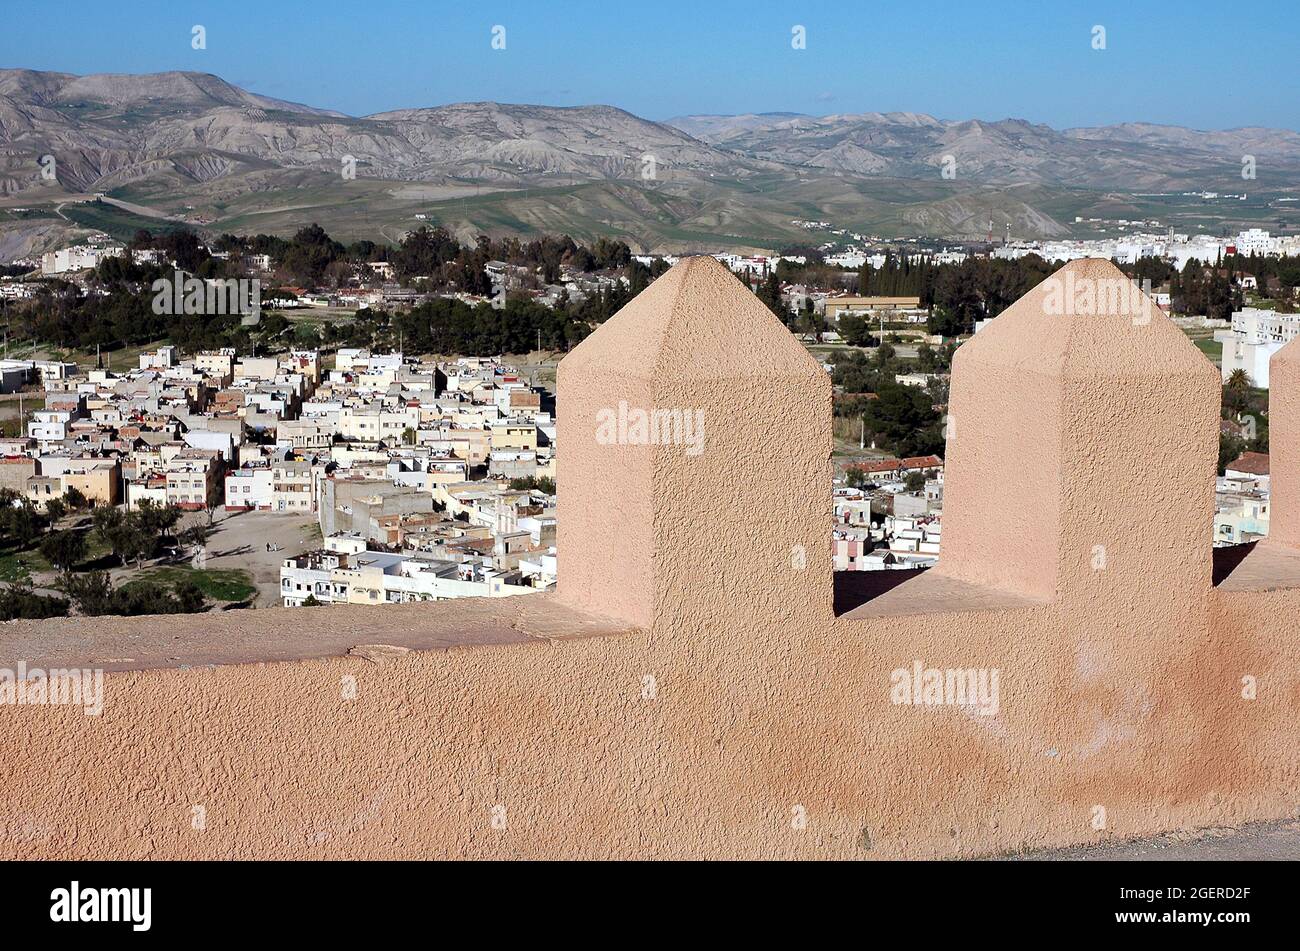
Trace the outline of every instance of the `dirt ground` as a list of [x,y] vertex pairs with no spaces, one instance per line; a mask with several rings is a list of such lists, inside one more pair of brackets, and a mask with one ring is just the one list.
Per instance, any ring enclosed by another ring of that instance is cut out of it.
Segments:
[[[317,522],[309,514],[254,511],[227,513],[219,509],[214,525],[215,530],[207,542],[205,567],[211,569],[241,569],[249,572],[258,591],[254,604],[257,608],[280,606],[280,566],[283,559],[320,546],[320,536]],[[182,524],[207,517],[202,513],[188,514]],[[269,543],[279,546],[279,550],[268,552],[265,547]]]

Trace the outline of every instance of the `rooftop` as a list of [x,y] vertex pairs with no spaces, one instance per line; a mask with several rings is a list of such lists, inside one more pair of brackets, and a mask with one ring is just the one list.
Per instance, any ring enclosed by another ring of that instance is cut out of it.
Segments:
[[1234,460],[1226,465],[1225,470],[1247,473],[1253,475],[1269,475],[1269,454],[1251,451],[1243,453]]

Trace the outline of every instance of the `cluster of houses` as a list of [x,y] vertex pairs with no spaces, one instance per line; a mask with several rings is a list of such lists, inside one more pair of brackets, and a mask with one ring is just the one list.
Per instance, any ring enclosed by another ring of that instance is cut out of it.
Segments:
[[554,419],[541,391],[511,368],[485,357],[433,362],[351,348],[338,351],[333,368],[325,369],[317,350],[296,350],[269,357],[241,357],[228,348],[182,359],[171,345],[144,353],[130,370],[80,369],[70,364],[34,362],[29,370],[44,384],[44,406],[31,412],[24,435],[0,441],[0,481],[41,507],[75,487],[90,503],[138,508],[145,501],[192,510],[288,513],[319,522],[322,549],[286,558],[280,571],[284,605],[337,601],[356,603],[531,593],[553,586],[555,577]]
[[[886,458],[850,464],[849,468],[860,475],[860,485],[838,485],[833,492],[832,560],[836,571],[858,571],[930,567],[938,561],[941,531],[944,463],[937,455],[916,457]],[[918,474],[924,477],[922,489],[908,489],[909,477]]]
[[[357,349],[339,350],[331,369],[323,368],[318,351],[298,350],[271,357],[240,357],[228,349],[184,359],[164,345],[124,372],[39,360],[0,359],[0,393],[43,385],[45,405],[32,413],[23,436],[0,440],[0,483],[40,506],[74,488],[93,503],[137,508],[144,500],[191,509],[291,513],[319,522],[321,545],[281,560],[280,597],[286,607],[336,602],[362,604],[532,593],[555,585],[554,418],[541,392],[511,368],[480,357],[433,362]],[[927,567],[937,562],[941,538],[943,460],[929,456],[854,463],[858,477],[834,489],[833,561],[837,571]],[[1225,252],[1290,253],[1294,242],[1254,229],[1231,239],[1145,234],[1095,241],[1003,245],[992,253],[1003,258],[1032,252],[1056,259],[1101,255],[1130,261],[1147,256],[1214,258]],[[1268,523],[1268,456],[1246,452],[1216,483],[1215,545],[1236,544],[1265,536]],[[1267,359],[1300,331],[1300,317],[1247,308],[1216,324],[1225,381],[1236,368],[1245,369],[1255,385],[1267,386]],[[828,340],[845,314],[920,326],[928,316],[917,297],[857,297],[839,290],[787,285],[782,292],[792,309],[810,307],[829,321]],[[414,304],[425,295],[394,283],[391,264],[373,261],[352,286],[325,293],[296,288],[292,299],[267,301],[270,306],[364,306]],[[518,289],[551,303],[562,293],[579,300],[622,277],[563,270],[559,285],[540,285],[530,270],[493,260],[485,267],[497,303]],[[44,275],[75,274],[125,250],[104,240],[47,254],[40,264]],[[765,277],[783,259],[779,256],[714,254],[742,276]],[[831,263],[851,268],[885,260],[852,246]],[[263,254],[242,262],[251,272],[268,273],[274,263]],[[4,296],[21,297],[38,284],[4,281]],[[900,384],[926,387],[935,373],[897,375]]]
[[[940,551],[943,498],[944,462],[936,456],[889,458],[850,464],[862,475],[861,486],[837,485],[834,490],[832,544],[833,565],[836,571],[859,571],[929,567],[937,563]],[[1269,454],[1247,451],[1225,466],[1225,474],[1216,479],[1213,545],[1219,547],[1255,542],[1267,536],[1269,524]],[[906,479],[915,472],[925,475],[923,488],[909,488]]]
[[1250,228],[1230,237],[1218,237],[1206,234],[1175,233],[1172,229],[1162,233],[1143,231],[1121,234],[1108,238],[1009,243],[992,251],[995,258],[1013,259],[1035,253],[1046,260],[1065,262],[1082,258],[1107,258],[1126,264],[1132,264],[1143,258],[1164,258],[1180,270],[1192,259],[1210,265],[1228,255],[1300,255],[1300,236],[1278,236],[1259,228]]
[[[419,276],[400,284],[392,262],[376,261],[352,265],[352,277],[333,288],[288,286],[260,301],[261,306],[272,309],[335,308],[343,309],[411,307],[436,297],[454,298],[471,304],[486,302],[497,308],[504,306],[508,294],[523,294],[551,307],[563,299],[576,303],[628,281],[623,275],[585,272],[564,264],[555,284],[540,283],[534,268],[490,260],[483,268],[492,286],[491,294],[477,294],[447,289],[434,292],[422,291]],[[106,234],[91,234],[83,243],[47,252],[38,259],[16,260],[10,263],[31,269],[22,277],[0,279],[0,299],[28,299],[36,296],[42,288],[41,278],[57,278],[80,285],[84,293],[103,293],[88,281],[91,271],[108,258],[130,258],[134,264],[172,264],[163,251],[155,249],[129,249]],[[252,253],[243,255],[238,262],[244,273],[265,278],[274,274],[276,263],[269,254]],[[216,259],[229,261],[231,253],[208,247],[207,252]],[[767,264],[767,259],[745,259],[752,265]]]
[[1268,453],[1245,452],[1225,467],[1225,474],[1216,479],[1215,508],[1213,540],[1215,546],[1219,547],[1256,541],[1268,535],[1270,486]]
[[[299,458],[312,457],[295,475],[301,490],[308,493],[323,536],[322,548],[286,558],[281,566],[281,592],[285,606],[333,602],[371,604],[477,596],[508,596],[545,590],[555,585],[555,422],[540,393],[510,367],[479,357],[435,364],[342,349],[332,372],[279,439],[295,445]],[[227,477],[227,504],[239,504],[260,491],[247,483],[265,478],[254,464]]]
[[[104,233],[91,233],[83,243],[47,252],[38,260],[16,261],[11,263],[30,265],[35,272],[39,263],[40,274],[47,277],[69,275],[96,268],[105,259],[128,256],[127,248]],[[162,251],[155,249],[137,249],[130,252],[131,261],[136,264],[161,264],[168,260]]]

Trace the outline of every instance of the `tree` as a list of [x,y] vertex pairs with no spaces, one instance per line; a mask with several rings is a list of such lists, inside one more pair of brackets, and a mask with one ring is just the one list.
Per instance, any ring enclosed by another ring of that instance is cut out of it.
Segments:
[[84,559],[87,551],[87,544],[85,536],[82,532],[70,531],[51,531],[42,542],[40,546],[41,554],[55,567],[63,572],[68,572]]
[[956,267],[942,271],[934,289],[935,310],[930,319],[930,331],[947,337],[972,332],[975,321],[985,316],[984,297],[981,288],[981,277],[976,259],[971,258]]
[[783,324],[789,324],[792,316],[781,297],[781,284],[774,269],[758,287],[757,296]]
[[101,507],[94,510],[92,517],[92,531],[97,539],[109,546],[115,556],[125,565],[125,559],[115,543],[120,536],[120,531],[124,523],[124,517],[121,509],[114,507]]
[[47,525],[47,519],[35,509],[30,500],[18,497],[11,489],[0,490],[0,535],[4,536],[10,544],[20,548],[27,548],[36,543]]
[[1246,442],[1239,437],[1228,433],[1221,432],[1219,439],[1217,474],[1223,476],[1226,470],[1226,465],[1237,459],[1246,448]]
[[142,531],[150,535],[169,536],[182,515],[180,508],[174,504],[159,505],[149,499],[142,499],[136,513],[130,513],[125,517],[129,520],[134,519]]
[[51,528],[63,518],[67,511],[67,507],[62,499],[56,497],[48,500],[45,504],[45,513],[51,524]]
[[29,584],[11,584],[0,590],[0,622],[19,619],[41,619],[67,616],[70,601],[64,598],[38,595],[33,592]]
[[214,530],[211,525],[203,523],[194,523],[184,530],[181,535],[181,540],[186,544],[198,548],[204,546]]
[[927,341],[922,341],[917,350],[917,367],[920,372],[927,373],[934,373],[938,366],[938,357]]
[[869,322],[863,315],[852,313],[843,313],[838,320],[839,333],[850,346],[864,347],[873,345],[874,341]]
[[95,571],[80,575],[65,575],[62,581],[63,590],[72,600],[82,614],[96,616],[111,613],[109,609],[113,588],[109,574],[101,571]]
[[108,545],[121,564],[125,565],[132,560],[138,562],[152,552],[156,541],[156,535],[151,534],[143,528],[137,513],[126,513],[115,507],[105,507],[94,510],[92,531],[103,543]]
[[138,567],[142,561],[153,553],[156,541],[156,537],[144,531],[136,520],[128,519],[123,524],[120,530],[116,533],[117,543],[115,547],[124,561],[134,561]]
[[890,382],[879,386],[878,399],[868,402],[864,416],[866,428],[901,456],[927,454],[942,451],[943,439],[939,415],[933,408],[929,396],[921,389]]
[[554,480],[548,477],[529,476],[511,479],[508,484],[510,489],[514,491],[521,491],[538,490],[550,495],[554,495],[556,490]]
[[201,590],[192,579],[184,579],[169,589],[161,583],[145,579],[114,587],[107,572],[91,572],[84,575],[67,575],[64,579],[64,590],[75,603],[81,613],[93,616],[111,615],[132,616],[155,614],[195,613],[205,609],[206,603]]
[[1224,401],[1225,406],[1237,413],[1249,406],[1250,392],[1250,377],[1244,369],[1239,368],[1232,371],[1225,386]]
[[822,334],[827,330],[827,323],[824,317],[817,314],[812,303],[811,299],[807,299],[803,308],[798,313],[795,320],[795,329],[798,333],[813,335],[820,341]]
[[64,493],[63,500],[68,509],[75,511],[79,511],[88,507],[89,503],[85,495],[76,486],[70,486]]
[[185,578],[175,584],[173,590],[181,613],[196,613],[202,611],[207,606],[202,590],[192,578]]

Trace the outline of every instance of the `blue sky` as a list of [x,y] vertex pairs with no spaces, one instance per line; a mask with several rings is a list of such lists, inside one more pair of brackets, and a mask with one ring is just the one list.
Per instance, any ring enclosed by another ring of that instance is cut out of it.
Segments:
[[[0,37],[0,65],[72,72],[146,72],[177,69],[211,72],[254,92],[360,115],[391,109],[484,99],[564,105],[610,103],[655,120],[687,113],[916,111],[954,119],[1019,117],[1060,127],[1140,120],[1213,129],[1260,125],[1300,129],[1300,83],[1296,69],[1300,16],[1295,0],[1254,0],[1243,4],[1155,0],[990,0],[981,4],[956,0],[749,0],[642,0],[491,2],[487,0],[337,0],[200,3],[154,0],[113,3],[64,0],[43,14],[28,4],[10,12]],[[207,50],[191,49],[191,27],[199,23],[207,30]],[[806,50],[791,49],[791,28],[806,27]],[[491,49],[494,25],[505,26],[505,50]],[[1092,49],[1093,27],[1106,29],[1106,50]]]

